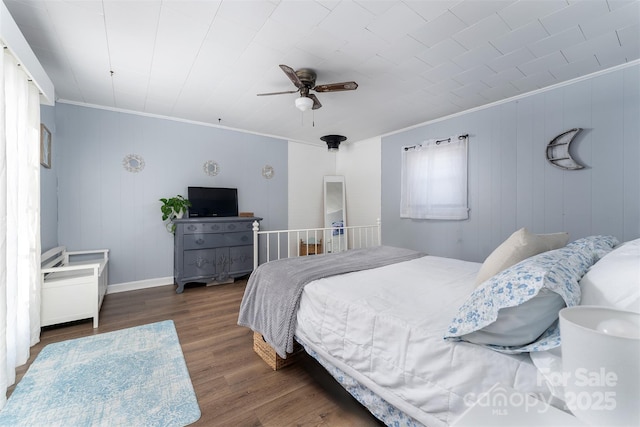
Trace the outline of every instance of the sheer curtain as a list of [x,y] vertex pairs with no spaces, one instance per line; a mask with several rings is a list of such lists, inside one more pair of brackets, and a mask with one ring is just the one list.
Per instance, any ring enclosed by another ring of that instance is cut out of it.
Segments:
[[[28,360],[30,347],[39,341],[40,327],[40,283],[39,279],[40,241],[39,217],[40,213],[40,172],[39,157],[40,113],[38,89],[30,82],[27,75],[5,47],[0,56],[0,351],[0,382],[4,390],[15,382],[15,368]],[[0,408],[6,403],[6,392],[0,398]]]
[[412,147],[403,147],[402,152],[401,205],[400,216],[404,218],[459,220],[468,218],[467,189],[467,136],[452,136],[448,138],[437,140],[429,140],[420,145]]

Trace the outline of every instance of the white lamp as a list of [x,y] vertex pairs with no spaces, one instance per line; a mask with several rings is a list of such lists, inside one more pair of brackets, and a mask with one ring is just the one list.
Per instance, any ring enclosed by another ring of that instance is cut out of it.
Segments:
[[300,110],[304,112],[305,111],[309,110],[313,107],[314,103],[314,101],[310,98],[303,96],[301,96],[295,100],[295,106]]
[[559,314],[562,343],[562,360],[565,390],[565,401],[573,414],[580,420],[589,425],[640,425],[640,313],[636,313],[598,306],[577,306],[562,309]]

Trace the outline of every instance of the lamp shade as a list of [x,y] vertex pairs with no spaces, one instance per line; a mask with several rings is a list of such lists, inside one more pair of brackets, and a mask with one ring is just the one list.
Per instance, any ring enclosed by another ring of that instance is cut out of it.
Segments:
[[559,314],[562,344],[562,355],[563,377],[565,388],[565,401],[568,407],[577,418],[589,425],[640,425],[640,313],[636,313],[598,306],[577,306],[562,309]]
[[314,103],[312,99],[304,96],[295,99],[295,106],[300,110],[304,112],[312,108]]
[[346,140],[348,138],[347,137],[340,135],[326,135],[320,138],[321,140],[326,142],[328,147],[328,151],[333,152],[338,151],[340,143]]

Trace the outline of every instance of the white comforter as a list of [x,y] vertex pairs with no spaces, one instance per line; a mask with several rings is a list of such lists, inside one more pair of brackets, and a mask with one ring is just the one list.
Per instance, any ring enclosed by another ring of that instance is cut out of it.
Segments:
[[497,382],[518,390],[548,394],[545,386],[537,379],[536,370],[528,355],[515,356],[498,353],[477,345],[461,342],[456,343],[443,340],[443,333],[459,307],[473,289],[475,276],[481,264],[439,257],[429,256],[370,270],[336,276],[311,282],[305,287],[297,316],[296,336],[321,356],[416,420],[428,426],[449,425],[474,402],[477,395],[487,390]]

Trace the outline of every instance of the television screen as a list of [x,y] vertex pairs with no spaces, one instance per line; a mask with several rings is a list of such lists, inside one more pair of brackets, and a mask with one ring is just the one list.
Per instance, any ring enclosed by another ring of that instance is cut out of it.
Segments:
[[194,187],[188,187],[188,199],[192,205],[189,209],[189,217],[223,217],[238,216],[238,207],[237,188]]

